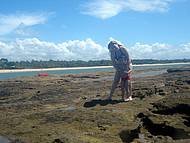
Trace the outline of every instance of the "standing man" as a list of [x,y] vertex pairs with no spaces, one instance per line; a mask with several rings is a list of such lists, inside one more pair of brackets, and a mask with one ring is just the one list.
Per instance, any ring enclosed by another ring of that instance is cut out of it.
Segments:
[[127,51],[125,47],[124,46],[119,44],[115,41],[111,41],[108,45],[108,48],[110,52],[111,56],[112,63],[116,71],[115,73],[114,80],[112,84],[112,86],[108,100],[111,100],[114,92],[119,82],[121,81],[121,85],[122,97],[123,101],[131,101],[132,99],[132,91],[131,74],[131,67],[132,65],[131,60]]

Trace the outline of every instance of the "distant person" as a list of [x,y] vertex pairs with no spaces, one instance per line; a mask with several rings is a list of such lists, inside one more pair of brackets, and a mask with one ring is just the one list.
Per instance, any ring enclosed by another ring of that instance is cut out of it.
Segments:
[[111,58],[112,63],[116,71],[115,73],[114,80],[112,84],[111,90],[109,95],[108,100],[112,100],[112,97],[114,92],[117,87],[118,84],[121,80],[122,101],[131,101],[132,99],[132,91],[131,74],[131,67],[132,65],[131,60],[129,56],[128,52],[124,46],[119,44],[119,43],[115,41],[111,41],[108,45],[108,48],[110,52]]

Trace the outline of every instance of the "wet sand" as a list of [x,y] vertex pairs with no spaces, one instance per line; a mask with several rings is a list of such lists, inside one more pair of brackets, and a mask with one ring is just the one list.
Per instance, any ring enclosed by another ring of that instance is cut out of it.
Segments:
[[[119,87],[115,93],[112,101],[103,100],[108,96],[114,73],[112,72],[103,72],[84,74],[51,75],[47,77],[23,77],[12,79],[0,80],[0,135],[8,137],[12,142],[37,143],[112,143],[145,142],[189,142],[190,140],[190,79],[190,72],[180,72],[165,73],[161,75],[141,77],[134,77],[132,81],[133,83],[133,94],[134,100],[130,102],[121,102],[121,95]],[[144,71],[139,71],[136,73],[144,73]],[[151,70],[146,70],[150,72]]]

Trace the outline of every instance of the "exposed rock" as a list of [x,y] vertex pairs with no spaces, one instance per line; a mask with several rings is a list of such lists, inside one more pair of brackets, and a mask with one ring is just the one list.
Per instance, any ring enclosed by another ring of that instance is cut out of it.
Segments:
[[[125,102],[122,101],[121,92],[118,87],[113,96],[112,100],[106,100],[111,86],[114,74],[113,72],[106,72],[75,75],[61,75],[49,76],[45,78],[32,77],[4,80],[0,84],[0,133],[11,139],[12,137],[19,138],[16,142],[22,141],[26,142],[55,143],[104,143],[153,142],[157,143],[166,142],[190,142],[190,95],[190,86],[189,82],[190,76],[190,72],[173,72],[155,76],[148,76],[145,78],[132,78],[133,88],[133,101]],[[139,71],[143,73],[145,71]]]
[[172,69],[167,69],[168,74],[169,73],[178,72],[190,72],[190,68],[180,68],[182,69],[176,68],[170,68]]

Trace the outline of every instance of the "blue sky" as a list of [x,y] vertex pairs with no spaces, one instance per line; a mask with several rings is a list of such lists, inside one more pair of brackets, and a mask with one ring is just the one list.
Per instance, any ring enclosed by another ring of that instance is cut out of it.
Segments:
[[22,0],[0,0],[0,57],[7,58],[11,60],[29,60],[33,59],[44,60],[52,59],[59,60],[76,60],[80,59],[84,60],[107,59],[109,58],[109,54],[107,50],[107,44],[110,39],[115,39],[126,45],[133,58],[143,59],[146,58],[165,59],[186,58],[190,58],[190,15],[190,0],[53,0],[34,0],[30,1]]

